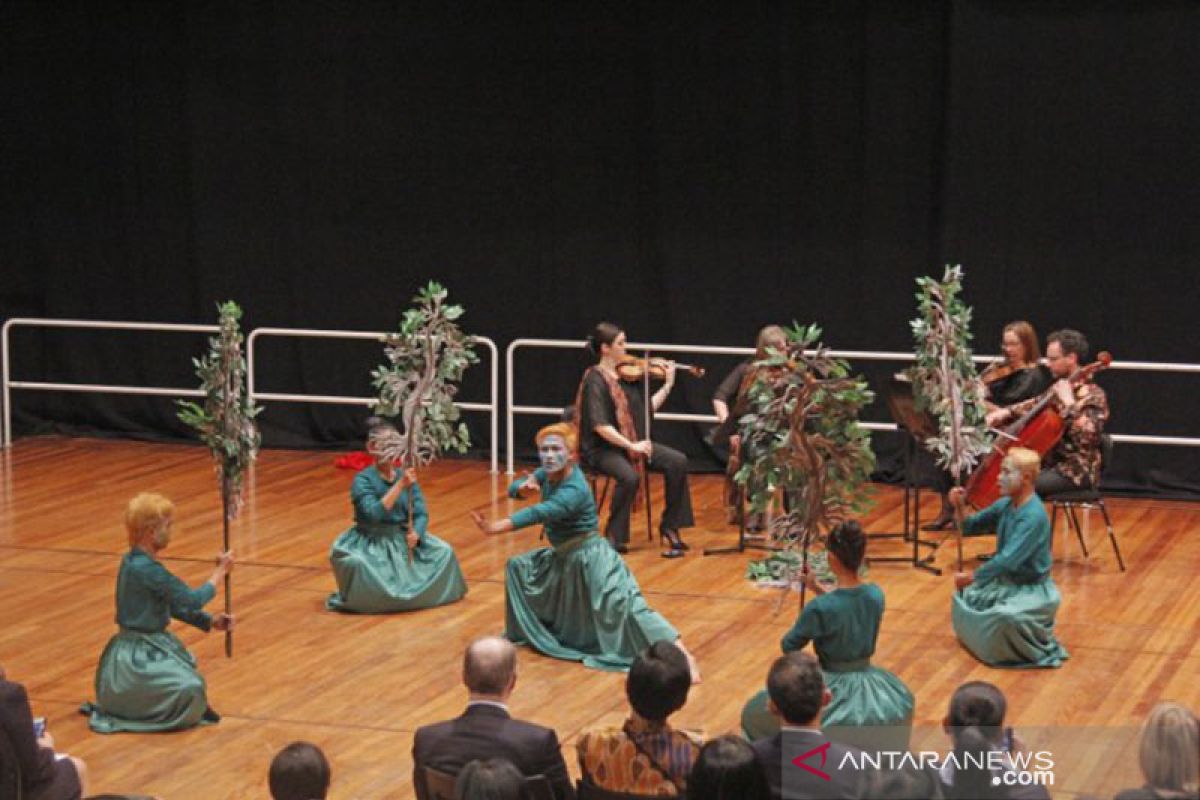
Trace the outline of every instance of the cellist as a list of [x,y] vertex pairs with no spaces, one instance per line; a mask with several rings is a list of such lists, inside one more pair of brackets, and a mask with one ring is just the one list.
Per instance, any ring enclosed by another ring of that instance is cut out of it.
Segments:
[[[1064,421],[1064,432],[1057,445],[1043,458],[1042,469],[1036,480],[1035,491],[1041,497],[1078,489],[1095,487],[1098,483],[1101,460],[1100,440],[1109,414],[1107,397],[1103,389],[1089,380],[1073,385],[1069,379],[1088,356],[1089,346],[1086,337],[1080,332],[1070,329],[1063,329],[1050,334],[1047,339],[1046,356],[1050,371],[1054,379],[1052,404]],[[1006,424],[1026,413],[1038,402],[1038,397],[989,412],[986,422],[994,427]]]

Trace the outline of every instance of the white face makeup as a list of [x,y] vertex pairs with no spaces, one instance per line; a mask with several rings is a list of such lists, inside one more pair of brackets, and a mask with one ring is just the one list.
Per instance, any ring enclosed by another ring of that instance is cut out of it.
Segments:
[[553,434],[543,437],[538,446],[538,454],[542,467],[548,472],[558,472],[566,466],[569,455],[565,439],[561,436]]
[[1020,490],[1022,482],[1022,472],[1018,466],[1009,461],[1002,462],[1000,473],[998,477],[998,483],[1002,494],[1010,496],[1015,494]]

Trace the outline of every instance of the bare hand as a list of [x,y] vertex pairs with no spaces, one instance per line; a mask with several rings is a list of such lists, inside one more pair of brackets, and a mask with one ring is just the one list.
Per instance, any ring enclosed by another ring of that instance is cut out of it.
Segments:
[[974,580],[972,573],[966,572],[959,572],[955,574],[955,583],[956,589],[963,589],[972,584]]
[[960,510],[962,510],[965,506],[966,489],[960,487],[953,487],[948,494],[948,500],[952,506]]
[[535,475],[528,472],[525,478],[518,488],[518,492],[527,491],[535,491],[540,490],[540,485]]
[[486,534],[490,534],[494,533],[493,524],[484,518],[481,513],[471,510],[470,515],[473,521],[481,531]]
[[1008,411],[1003,408],[996,408],[987,412],[985,418],[986,424],[990,427],[996,427],[1005,422],[1008,418]]
[[633,443],[629,448],[629,452],[642,455],[648,458],[652,456],[653,444],[649,439]]
[[1074,389],[1069,381],[1065,379],[1061,379],[1054,384],[1055,394],[1063,405],[1069,407],[1073,405],[1075,401],[1075,396]]
[[420,543],[420,537],[416,532],[411,532],[406,535],[406,541],[410,549],[416,548]]
[[217,569],[221,574],[226,574],[232,571],[235,563],[234,551],[230,550],[223,553],[218,554],[217,559]]
[[401,486],[402,489],[407,488],[417,483],[417,475],[416,470],[410,467],[404,471],[397,483]]
[[816,577],[812,570],[807,566],[801,567],[800,576],[801,581],[811,590],[818,593],[820,590]]
[[224,613],[220,613],[212,618],[212,628],[219,631],[233,631],[236,626],[236,621],[233,615]]
[[50,733],[46,730],[37,740],[38,746],[54,750],[54,740]]
[[673,385],[676,377],[676,365],[674,361],[665,361],[665,384],[669,387]]

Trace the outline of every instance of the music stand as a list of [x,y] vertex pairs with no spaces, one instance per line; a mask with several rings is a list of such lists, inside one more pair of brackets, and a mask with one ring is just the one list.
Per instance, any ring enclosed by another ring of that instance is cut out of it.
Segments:
[[[917,411],[912,382],[900,373],[889,381],[885,396],[889,412],[898,427],[906,436],[904,451],[904,520],[902,533],[867,533],[869,539],[890,539],[899,538],[912,543],[912,556],[900,556],[870,557],[870,562],[908,562],[914,567],[940,576],[943,571],[932,563],[940,543],[920,538],[920,479],[915,475],[918,446],[938,432],[936,423],[926,411]],[[923,558],[920,554],[920,545],[933,549]]]
[[[739,532],[737,545],[704,549],[702,555],[706,556],[745,552],[748,549],[760,550],[770,552],[778,552],[781,548],[765,542],[748,542],[746,531],[746,505],[748,492],[746,487],[738,487],[738,501],[737,512]],[[710,444],[720,428],[725,427],[725,422],[710,434]],[[770,537],[769,526],[767,532],[768,542]],[[736,430],[733,426],[729,426],[731,430]],[[734,457],[731,451],[730,458]]]

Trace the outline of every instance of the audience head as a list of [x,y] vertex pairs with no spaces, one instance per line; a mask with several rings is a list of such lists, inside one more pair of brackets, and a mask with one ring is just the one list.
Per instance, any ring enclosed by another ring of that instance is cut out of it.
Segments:
[[[588,346],[592,353],[598,358],[602,357],[610,353],[618,357],[624,354],[624,332],[618,325],[608,322],[599,322],[588,337]],[[613,353],[614,348],[620,352]]]
[[1003,694],[995,685],[980,680],[962,684],[953,695],[944,725],[953,740],[955,753],[962,768],[957,770],[949,794],[956,798],[986,798],[1006,796],[1005,788],[993,786],[991,772],[984,766],[986,753],[999,747],[1003,742],[1003,727],[1006,711],[1006,700]]
[[860,796],[874,798],[888,798],[888,800],[941,800],[944,796],[942,783],[936,773],[929,769],[923,769],[916,767],[902,767],[895,769],[887,769],[869,770],[866,775],[864,791]]
[[745,740],[738,736],[726,735],[709,741],[702,748],[688,778],[687,793],[689,800],[767,800],[770,796],[767,780],[762,767],[756,759],[754,751]]
[[633,662],[626,680],[626,691],[631,707],[641,718],[653,722],[662,722],[685,704],[691,685],[691,671],[686,655],[674,644],[665,640],[656,642],[639,654]]
[[520,800],[524,793],[524,776],[509,760],[498,758],[485,760],[475,760],[466,764],[458,774],[455,786],[456,800]]
[[1002,349],[1010,364],[1022,365],[1035,363],[1040,360],[1041,354],[1035,330],[1029,322],[1021,320],[1009,323],[1004,328],[1002,334]]
[[848,520],[837,525],[830,532],[826,541],[826,549],[831,554],[851,573],[857,573],[864,560],[867,540],[860,524],[854,520]]
[[1200,789],[1200,725],[1196,716],[1186,707],[1173,701],[1165,701],[1157,704],[1151,711],[1143,727],[1139,753],[1140,766],[1147,783],[1161,794],[1165,792],[1194,797]]
[[517,656],[515,647],[507,640],[501,637],[490,636],[479,638],[470,644],[464,654],[463,667],[463,681],[472,695],[505,698],[511,693],[515,685],[517,673]]
[[174,510],[174,504],[163,495],[143,492],[137,495],[129,501],[125,514],[125,522],[130,546],[147,545],[157,549],[165,548],[170,540],[170,531]]
[[756,339],[756,361],[768,358],[768,348],[781,352],[786,348],[788,339],[786,332],[780,325],[769,325],[762,328],[758,333]]
[[269,769],[269,786],[272,800],[322,800],[326,797],[330,782],[330,766],[324,754],[317,746],[307,742],[298,741],[285,746],[274,758]]
[[783,655],[774,662],[768,674],[767,685],[769,699],[768,708],[788,725],[811,725],[817,722],[822,708],[830,702],[832,696],[825,685],[818,660],[812,655],[802,652],[794,652]]

